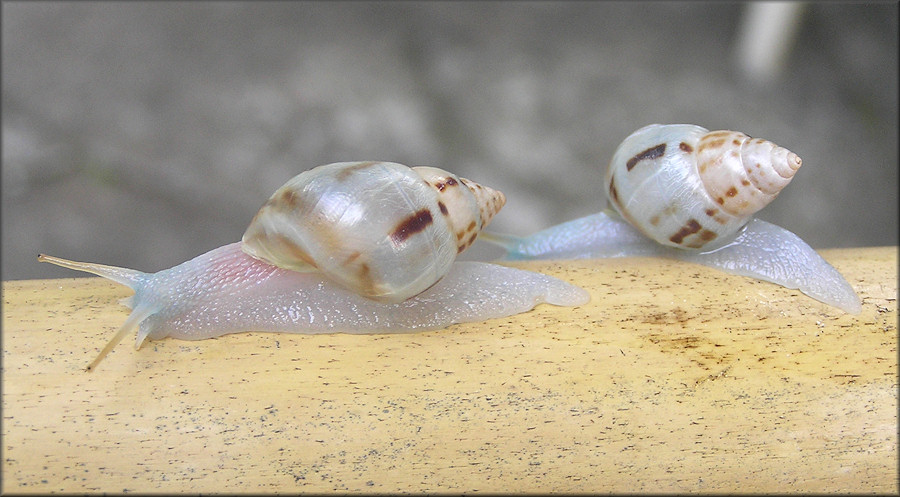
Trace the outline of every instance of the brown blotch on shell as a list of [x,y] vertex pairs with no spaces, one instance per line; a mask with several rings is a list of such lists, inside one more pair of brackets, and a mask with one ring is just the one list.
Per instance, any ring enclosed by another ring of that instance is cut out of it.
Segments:
[[689,153],[693,152],[693,147],[685,142],[681,142],[679,145],[679,149],[684,152]]
[[705,135],[707,137],[726,137],[732,133],[732,131],[726,130],[715,130],[710,132]]
[[610,182],[608,199],[616,208],[615,210],[630,224],[634,227],[639,225],[634,218],[629,215],[628,211],[623,208],[621,204],[615,184],[615,178],[614,175]]
[[458,246],[458,253],[459,253],[467,249],[474,241],[478,234],[477,225],[474,220],[464,229],[455,233]]
[[735,197],[738,193],[738,191],[736,187],[732,186],[726,192],[726,196],[731,197]]
[[287,189],[281,193],[279,201],[281,203],[278,205],[286,210],[292,210],[296,207],[299,202],[299,196],[296,191],[291,189]]
[[611,183],[610,181],[609,192],[609,200],[615,203],[615,204],[619,205],[619,202],[618,193],[613,180]]
[[724,146],[725,142],[725,138],[718,138],[709,140],[704,143],[702,141],[701,149],[709,148],[720,148]]
[[449,212],[446,206],[443,202],[439,201],[438,204],[438,206],[441,212],[444,216],[446,216],[450,213]]
[[362,162],[359,162],[355,164],[346,166],[337,171],[335,175],[335,179],[339,181],[344,181],[351,175],[356,172],[362,170],[367,169],[372,166],[379,163],[378,161],[366,161]]
[[[318,267],[315,261],[303,250],[290,239],[284,235],[276,233],[272,233],[264,236],[266,236],[265,244],[272,246],[278,246],[282,247],[296,260],[301,260],[314,267]],[[258,235],[245,241],[245,243],[254,244],[265,235]]]
[[634,156],[626,162],[626,166],[627,172],[631,170],[642,160],[658,158],[664,154],[666,149],[666,144],[664,143],[648,149]]
[[364,293],[368,295],[377,295],[377,290],[376,285],[371,273],[371,267],[366,263],[359,264],[359,269],[357,273],[357,276]]
[[[697,237],[689,239],[684,245],[685,247],[697,249],[701,248],[707,244],[710,240],[716,237],[715,233],[707,230],[702,230],[697,236]],[[704,238],[704,236],[708,236],[712,234],[712,238]]]
[[726,224],[729,220],[725,217],[717,215],[721,212],[715,208],[709,208],[704,211],[706,215],[714,220],[720,224]]
[[403,242],[413,235],[426,229],[429,225],[433,223],[433,218],[429,209],[421,209],[397,225],[397,227],[391,232],[390,237],[394,243],[399,244]]
[[352,263],[362,255],[360,251],[355,251],[352,253],[345,259],[344,264],[348,265]]
[[670,241],[676,244],[682,244],[684,238],[700,231],[702,227],[699,222],[694,219],[690,219],[680,230],[669,238]]
[[473,244],[478,234],[477,232],[472,232],[468,239],[458,245],[458,254],[464,251]]
[[458,186],[458,182],[452,177],[448,177],[445,181],[435,183],[433,186],[437,189],[442,192],[445,188],[450,187]]
[[302,209],[302,204],[308,201],[305,196],[301,195],[295,190],[288,188],[273,196],[268,199],[263,207],[254,218],[254,221],[267,209],[278,212],[290,212]]

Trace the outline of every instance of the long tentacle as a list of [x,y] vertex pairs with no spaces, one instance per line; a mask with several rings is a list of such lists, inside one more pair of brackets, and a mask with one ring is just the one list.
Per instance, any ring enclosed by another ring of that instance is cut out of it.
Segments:
[[[141,282],[146,280],[146,273],[131,269],[92,263],[73,261],[43,254],[39,254],[38,262],[46,262],[70,269],[92,273],[103,277],[136,290]],[[113,348],[126,336],[137,327],[147,317],[156,312],[156,308],[144,305],[133,309],[126,321],[104,347],[93,361],[86,367],[87,371],[92,371]],[[134,301],[130,296],[121,302],[131,308]],[[144,339],[140,339],[136,345],[137,348]]]
[[38,259],[39,262],[46,262],[71,269],[95,274],[132,288],[144,277],[146,273],[131,269],[92,263],[73,261],[43,254],[39,254]]

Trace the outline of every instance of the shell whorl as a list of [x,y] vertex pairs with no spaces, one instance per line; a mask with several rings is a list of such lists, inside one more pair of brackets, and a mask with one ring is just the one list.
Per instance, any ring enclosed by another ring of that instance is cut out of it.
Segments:
[[644,234],[663,244],[681,248],[698,249],[733,235],[758,211],[773,200],[790,181],[802,163],[797,155],[769,141],[752,138],[742,133],[731,131],[710,131],[699,126],[682,124],[668,125],[653,124],[637,130],[620,144],[609,166],[606,177],[609,200],[615,210]]
[[[466,248],[504,203],[502,193],[483,187],[473,189],[489,192],[483,195],[451,193],[451,183],[469,191],[463,180],[445,171],[430,168],[427,177],[403,164],[370,161],[335,163],[315,168],[297,175],[276,191],[256,215],[242,238],[242,250],[253,257],[282,268],[300,271],[320,271],[337,283],[363,296],[386,302],[400,302],[427,289],[447,273],[457,254]],[[442,177],[444,194],[433,182]]]
[[767,140],[752,138],[740,132],[722,130],[705,133],[699,140],[697,146],[697,163],[698,171],[708,194],[728,212],[733,215],[742,217],[754,214],[770,203],[789,182],[802,164],[801,159],[794,153]]
[[468,179],[459,177],[439,168],[424,166],[410,168],[421,176],[437,193],[441,203],[447,208],[440,210],[446,217],[451,230],[455,234],[457,242],[457,253],[461,253],[472,244],[480,232],[500,210],[504,206],[506,199],[502,192],[479,184]]

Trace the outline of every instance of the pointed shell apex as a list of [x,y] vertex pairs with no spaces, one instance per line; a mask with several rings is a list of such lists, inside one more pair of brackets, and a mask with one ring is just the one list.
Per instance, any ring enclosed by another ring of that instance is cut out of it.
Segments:
[[700,138],[697,148],[697,164],[701,179],[709,195],[727,212],[735,216],[748,218],[769,204],[790,182],[802,163],[796,154],[767,140],[752,138],[743,133],[732,131],[721,130],[710,132]]
[[457,253],[463,252],[474,242],[478,235],[505,204],[505,196],[502,192],[467,179],[459,177],[442,169],[425,166],[412,167],[434,190],[438,195],[440,210],[457,239]]

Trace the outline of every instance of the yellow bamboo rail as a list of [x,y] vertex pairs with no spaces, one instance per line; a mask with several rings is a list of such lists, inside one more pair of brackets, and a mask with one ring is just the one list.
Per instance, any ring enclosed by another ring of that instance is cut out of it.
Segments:
[[685,263],[650,258],[513,264],[555,275],[588,289],[592,303],[576,308],[541,307],[519,316],[410,335],[298,335],[247,333],[194,342],[166,339],[136,350],[124,341],[91,374],[83,370],[129,312],[116,302],[130,291],[98,278],[3,282],[3,492],[373,492],[737,492],[897,492],[897,247],[822,251],[862,296],[863,312],[855,317],[817,302],[794,290]]

